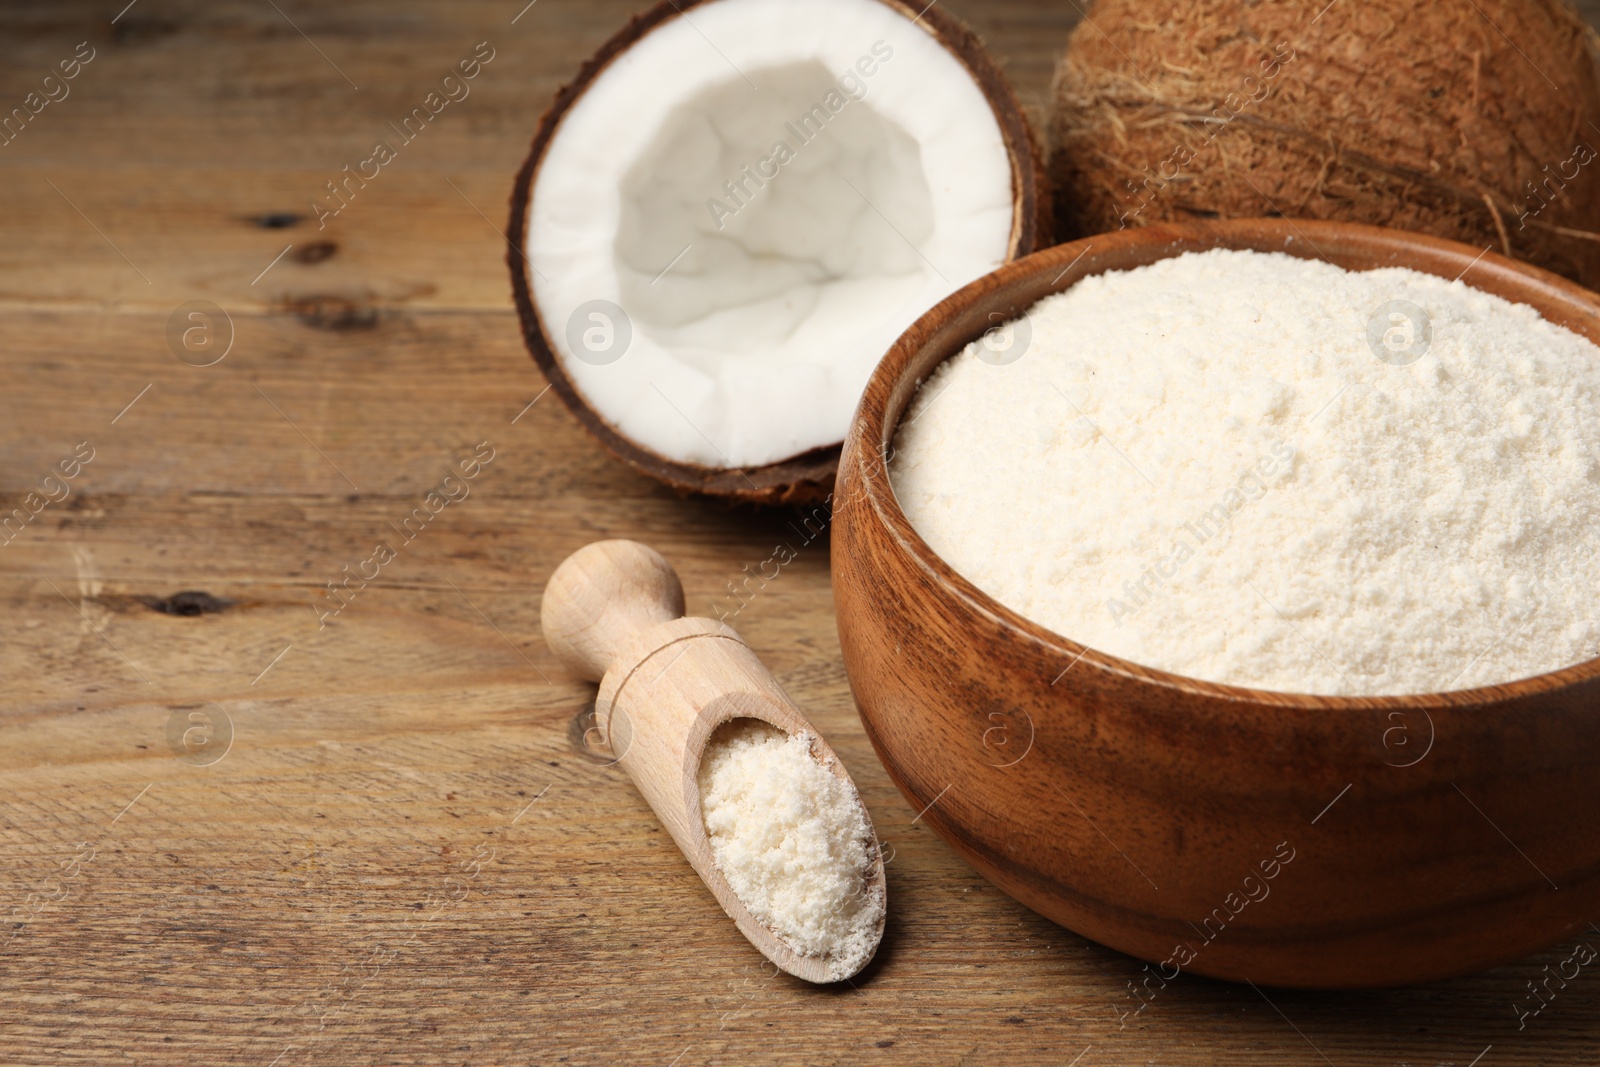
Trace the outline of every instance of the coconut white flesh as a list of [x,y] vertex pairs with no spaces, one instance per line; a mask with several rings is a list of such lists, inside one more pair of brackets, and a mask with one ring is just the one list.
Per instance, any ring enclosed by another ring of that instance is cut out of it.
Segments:
[[[592,409],[634,443],[675,461],[720,468],[763,465],[841,440],[873,366],[903,329],[941,298],[1005,261],[1013,220],[1011,167],[997,119],[972,76],[923,27],[877,0],[715,0],[662,23],[611,63],[569,110],[547,148],[533,188],[527,237],[535,300],[567,374]],[[567,331],[576,311],[599,299],[622,307],[633,335],[622,357],[600,364],[617,324],[579,314],[579,327],[599,330],[575,353]]]

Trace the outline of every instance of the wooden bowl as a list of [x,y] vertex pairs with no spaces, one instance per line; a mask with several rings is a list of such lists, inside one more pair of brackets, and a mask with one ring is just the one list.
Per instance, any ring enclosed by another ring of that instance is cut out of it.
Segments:
[[1076,932],[1151,963],[1140,978],[1151,993],[1183,971],[1285,987],[1350,988],[1412,983],[1459,975],[1518,958],[1582,930],[1600,909],[1600,659],[1510,684],[1441,694],[1358,698],[1290,694],[1195,681],[1090,650],[1003,607],[938,558],[903,516],[882,458],[921,379],[989,327],[1091,274],[1214,247],[1277,251],[1357,269],[1402,266],[1449,278],[1536,308],[1544,316],[1600,343],[1600,298],[1555,275],[1453,242],[1373,227],[1280,219],[1144,227],[1090,238],[1028,256],[977,281],[934,308],[906,332],[875,370],[843,452],[833,516],[833,586],[845,663],[868,736],[885,766],[920,817],[986,877],[1019,901]]

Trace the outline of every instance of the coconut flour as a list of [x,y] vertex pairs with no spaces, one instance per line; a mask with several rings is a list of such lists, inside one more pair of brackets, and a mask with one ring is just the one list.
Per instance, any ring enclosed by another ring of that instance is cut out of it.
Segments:
[[1522,307],[1456,282],[1398,268],[1355,273],[1313,259],[1219,250],[1087,278],[941,366],[920,390],[899,431],[891,477],[908,518],[932,548],[972,582],[1017,612],[1090,647],[1149,666],[1207,680],[1280,690],[1332,694],[1392,694],[1470,688],[1557,669],[1600,654],[1600,554],[1594,534],[1600,515],[1600,347]]
[[717,866],[745,908],[801,955],[831,957],[835,968],[851,973],[875,950],[886,904],[882,895],[866,878],[872,862],[873,835],[854,787],[812,758],[808,735],[789,735],[763,722],[742,718],[720,727],[707,744],[698,775],[704,820]]

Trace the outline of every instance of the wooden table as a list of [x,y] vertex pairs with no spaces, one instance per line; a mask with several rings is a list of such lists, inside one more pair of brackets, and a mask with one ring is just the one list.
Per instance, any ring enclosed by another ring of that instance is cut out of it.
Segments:
[[[720,913],[627,781],[582,746],[590,688],[561,671],[539,638],[538,591],[555,563],[587,540],[623,535],[653,542],[679,567],[695,612],[790,534],[787,518],[678,498],[607,459],[551,396],[521,346],[498,233],[513,172],[556,85],[637,6],[635,0],[309,3],[109,0],[9,6],[0,13],[0,103],[9,110],[85,40],[94,58],[0,155],[4,240],[0,245],[0,501],[6,510],[57,495],[0,547],[0,899],[10,911],[0,955],[0,1061],[9,1064],[820,1064],[1582,1064],[1600,1056],[1600,976],[1585,970],[1519,1031],[1526,986],[1571,946],[1469,979],[1395,992],[1313,996],[1183,978],[1143,1002],[1129,992],[1141,965],[1038,918],[985,884],[917,821],[865,744],[838,657],[824,544],[813,544],[740,614],[737,625],[842,753],[890,849],[891,920],[879,960],[852,985],[820,990],[772,973]],[[1035,112],[1076,12],[1074,3],[950,1],[986,37]],[[311,203],[484,40],[495,54],[471,90],[319,230]],[[455,462],[485,441],[494,454],[469,492],[405,541],[395,531]],[[217,363],[173,354],[193,301],[210,301]],[[368,561],[380,540],[398,553],[333,616],[327,588]],[[77,477],[40,486],[64,459]]]

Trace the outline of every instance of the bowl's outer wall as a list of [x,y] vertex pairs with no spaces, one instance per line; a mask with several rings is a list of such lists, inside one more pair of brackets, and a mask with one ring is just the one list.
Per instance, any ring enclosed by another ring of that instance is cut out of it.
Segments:
[[894,781],[927,822],[985,876],[1022,903],[1090,938],[1150,962],[1140,978],[1153,988],[1183,971],[1284,986],[1343,988],[1411,983],[1466,973],[1525,955],[1584,928],[1600,906],[1600,666],[1594,662],[1509,686],[1421,697],[1343,699],[1267,693],[1183,680],[1090,651],[1012,614],[950,570],[914,533],[892,496],[882,455],[919,380],[991,324],[990,311],[1016,313],[1089,273],[1126,268],[1185,251],[1225,246],[1321,257],[1353,269],[1400,264],[1453,279],[1472,265],[1471,284],[1535,306],[1544,315],[1600,342],[1600,298],[1552,276],[1452,243],[1368,227],[1248,219],[1244,222],[1142,228],[1046,250],[983,278],[930,312],[889,352],[869,385],[843,455],[833,525],[833,578],[843,655],[866,732]]

